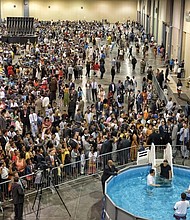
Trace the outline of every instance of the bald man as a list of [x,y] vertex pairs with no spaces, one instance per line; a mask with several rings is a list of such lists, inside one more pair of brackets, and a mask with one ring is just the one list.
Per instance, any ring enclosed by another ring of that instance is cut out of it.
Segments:
[[105,183],[108,178],[113,175],[117,175],[118,174],[118,170],[114,165],[112,160],[108,160],[107,164],[104,169],[103,174],[101,178],[102,184],[103,194],[105,194]]

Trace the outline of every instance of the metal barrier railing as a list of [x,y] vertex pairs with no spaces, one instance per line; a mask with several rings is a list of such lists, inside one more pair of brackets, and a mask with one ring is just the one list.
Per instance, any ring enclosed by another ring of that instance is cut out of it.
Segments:
[[[88,158],[84,160],[79,160],[73,163],[65,164],[62,168],[62,166],[51,169],[42,170],[38,170],[34,173],[24,176],[20,177],[21,184],[25,189],[25,196],[30,195],[35,193],[41,183],[40,182],[42,174],[43,176],[43,189],[51,188],[51,180],[53,179],[54,185],[61,185],[66,183],[70,181],[73,181],[77,179],[81,179],[87,176],[96,175],[101,174],[104,169],[106,165],[108,160],[112,159],[117,167],[125,165],[131,162],[130,155],[131,151],[131,147],[123,149],[114,151],[104,154],[100,154],[95,158]],[[11,187],[13,181],[13,180],[4,181],[0,183],[0,188],[1,202],[4,202],[12,200]],[[164,147],[156,145],[156,149],[161,149]],[[182,161],[182,165],[184,165],[184,161]],[[149,147],[151,146],[146,146]]]
[[[43,174],[43,189],[51,188],[51,181],[52,179],[55,185],[60,185],[70,181],[76,180],[77,178],[81,178],[92,175],[96,175],[102,172],[107,163],[108,160],[112,160],[118,165],[124,165],[130,162],[130,147],[124,149],[113,151],[109,153],[96,155],[98,157],[93,157],[82,160],[79,158],[76,159],[76,162],[74,162],[57,167],[51,169],[39,170],[31,174],[20,177],[20,183],[25,189],[25,196],[35,193],[37,189],[41,183],[41,178]],[[12,200],[11,187],[13,181],[13,177],[11,180],[4,181],[0,183],[0,187],[1,201],[4,202]]]
[[159,97],[160,99],[165,101],[166,104],[168,100],[168,97],[165,96],[167,95],[165,95],[163,90],[160,86],[156,77],[153,73],[152,75],[152,82],[156,90],[159,95]]

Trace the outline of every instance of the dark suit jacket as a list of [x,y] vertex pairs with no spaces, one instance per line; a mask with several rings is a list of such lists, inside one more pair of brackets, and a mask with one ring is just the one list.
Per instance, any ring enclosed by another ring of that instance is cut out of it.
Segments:
[[107,165],[106,165],[102,176],[101,179],[102,182],[105,182],[109,177],[113,175],[117,175],[117,173],[118,169],[113,165],[110,167]]
[[7,123],[6,119],[2,116],[0,116],[0,129],[2,130],[6,129],[7,125]]
[[1,136],[0,141],[1,145],[3,150],[5,151],[5,146],[7,142],[4,136]]
[[24,125],[30,125],[29,116],[30,112],[28,108],[26,112],[26,116],[25,118],[24,110],[21,110],[20,112],[20,116],[21,120]]
[[160,134],[155,132],[151,133],[153,134],[149,134],[151,135],[149,136],[147,144],[150,145],[153,143],[156,145],[160,145],[161,143]]
[[[118,146],[118,149],[123,149],[127,148],[131,146],[131,142],[127,139],[125,138],[123,139],[122,139]],[[129,149],[128,148],[128,150],[129,150]],[[122,152],[121,151],[121,153],[122,153]]]
[[36,168],[40,167],[40,166],[44,161],[45,163],[45,157],[43,155],[39,154],[35,155],[34,159],[36,163]]
[[47,163],[50,167],[51,168],[59,166],[61,163],[61,162],[57,155],[54,156],[54,165],[53,165],[49,154],[46,158],[46,161]]
[[13,202],[15,205],[18,204],[24,203],[24,191],[19,183],[13,183],[12,186],[12,192]]
[[103,110],[103,104],[104,103],[100,102],[100,106],[99,107],[99,102],[96,102],[96,111],[98,112],[102,112]]
[[114,84],[113,83],[114,87],[113,85],[114,89],[113,91],[112,84],[110,84],[109,87],[109,93],[110,91],[114,93],[115,93],[116,89],[116,85]]

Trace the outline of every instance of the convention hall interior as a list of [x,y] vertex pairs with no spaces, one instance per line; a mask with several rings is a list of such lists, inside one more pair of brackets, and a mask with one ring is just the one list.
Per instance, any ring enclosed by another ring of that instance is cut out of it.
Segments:
[[[58,220],[153,220],[166,219],[189,219],[190,212],[180,213],[177,201],[183,200],[181,192],[185,194],[185,199],[190,200],[189,175],[190,160],[189,156],[190,144],[190,64],[189,60],[190,44],[190,0],[17,0],[0,0],[0,219],[13,220],[53,219]],[[161,176],[166,166],[169,174],[165,177]]]

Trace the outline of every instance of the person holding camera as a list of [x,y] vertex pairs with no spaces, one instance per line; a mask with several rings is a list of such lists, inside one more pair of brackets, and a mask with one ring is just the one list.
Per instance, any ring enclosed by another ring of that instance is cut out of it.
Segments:
[[24,190],[20,183],[19,182],[19,177],[14,177],[14,183],[12,185],[12,194],[14,207],[15,215],[15,220],[22,220],[23,218],[23,213],[24,197]]

